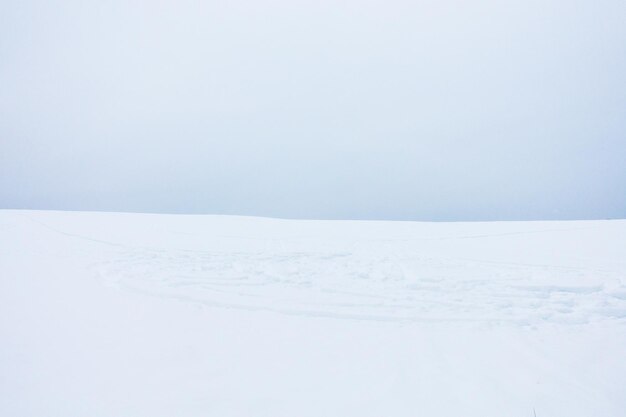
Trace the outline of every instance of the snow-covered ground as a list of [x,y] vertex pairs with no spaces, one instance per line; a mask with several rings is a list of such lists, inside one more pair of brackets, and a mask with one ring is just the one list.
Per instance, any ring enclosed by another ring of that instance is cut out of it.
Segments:
[[0,215],[0,416],[147,416],[273,416],[295,416],[596,417],[626,417],[626,221],[447,223],[284,220],[227,216],[201,216],[1,210]]

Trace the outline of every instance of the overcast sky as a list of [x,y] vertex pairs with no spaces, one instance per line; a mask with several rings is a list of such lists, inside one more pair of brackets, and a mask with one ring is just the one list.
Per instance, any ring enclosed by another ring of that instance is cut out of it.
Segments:
[[376,0],[84,1],[0,1],[0,208],[20,208],[238,214],[303,218],[447,220],[558,219],[626,217],[626,4],[625,0],[423,1]]

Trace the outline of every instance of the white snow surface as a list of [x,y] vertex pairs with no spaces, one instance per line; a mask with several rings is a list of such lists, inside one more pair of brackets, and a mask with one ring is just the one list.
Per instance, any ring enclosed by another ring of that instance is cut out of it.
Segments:
[[362,221],[309,221],[227,216],[0,210],[0,416],[152,416],[290,416],[601,417],[626,417],[626,220],[584,221],[447,223]]

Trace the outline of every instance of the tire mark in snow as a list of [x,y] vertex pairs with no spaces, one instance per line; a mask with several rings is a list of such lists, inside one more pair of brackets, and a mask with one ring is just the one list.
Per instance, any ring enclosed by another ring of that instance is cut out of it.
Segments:
[[[593,280],[581,279],[578,268],[477,261],[453,258],[422,257],[405,253],[393,253],[392,247],[380,254],[337,252],[276,251],[219,253],[187,250],[129,250],[120,258],[98,266],[100,273],[109,283],[138,292],[221,307],[321,317],[392,321],[510,322],[521,324],[534,324],[546,321],[575,324],[599,320],[622,320],[626,318],[626,289],[622,286],[607,288]],[[603,279],[612,274],[602,271]]]

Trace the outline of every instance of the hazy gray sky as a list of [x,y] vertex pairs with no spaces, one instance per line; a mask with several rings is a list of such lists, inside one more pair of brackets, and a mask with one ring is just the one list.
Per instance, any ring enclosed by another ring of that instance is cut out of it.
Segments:
[[283,217],[442,220],[593,218],[626,217],[626,4],[625,0],[423,1],[368,0],[88,1],[0,1],[0,207],[56,209],[245,214]]

